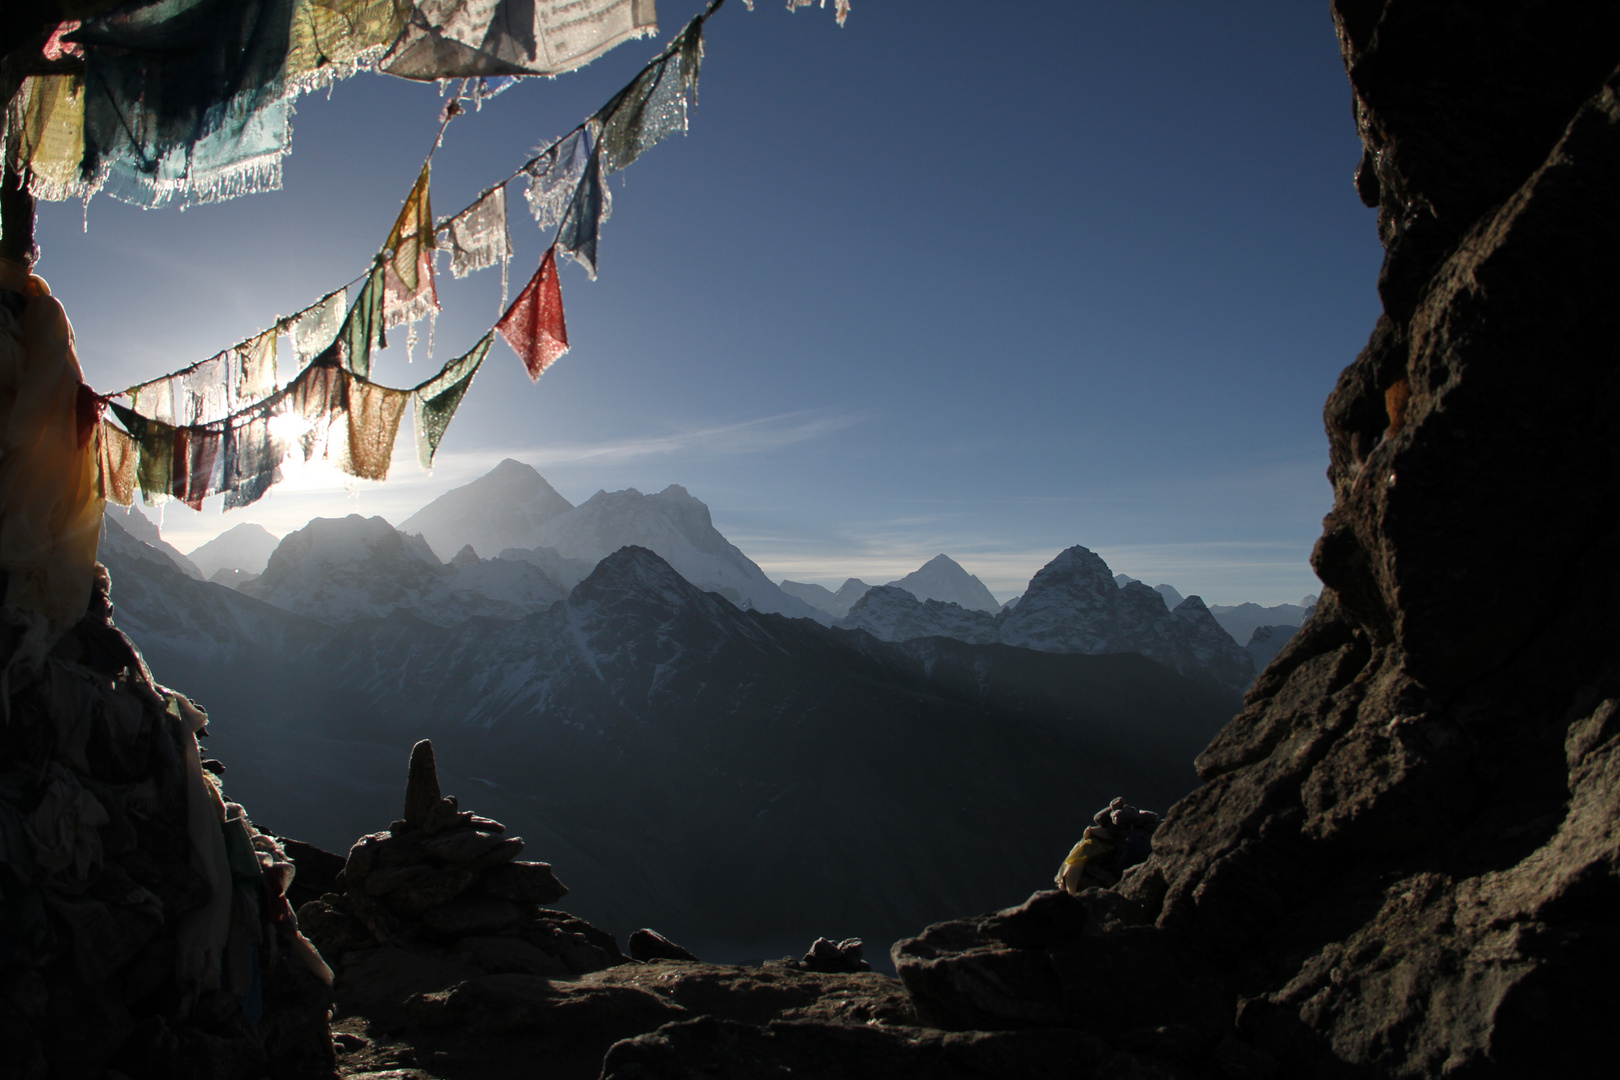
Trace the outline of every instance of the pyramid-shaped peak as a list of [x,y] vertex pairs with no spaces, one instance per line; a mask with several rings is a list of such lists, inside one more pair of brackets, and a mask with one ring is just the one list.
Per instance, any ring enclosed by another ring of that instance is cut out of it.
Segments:
[[1000,610],[1000,605],[980,580],[944,554],[938,554],[915,571],[896,581],[886,583],[905,590],[920,600],[937,600],[958,605],[966,609],[986,611],[993,614]]
[[457,567],[471,565],[476,565],[481,561],[473,546],[469,543],[463,546],[450,561],[450,565]]
[[450,490],[402,522],[399,529],[408,533],[421,533],[439,556],[448,557],[470,543],[478,551],[494,553],[510,548],[532,548],[538,545],[538,530],[546,522],[573,509],[573,505],[557,491],[531,466],[508,457],[487,473],[468,484]]

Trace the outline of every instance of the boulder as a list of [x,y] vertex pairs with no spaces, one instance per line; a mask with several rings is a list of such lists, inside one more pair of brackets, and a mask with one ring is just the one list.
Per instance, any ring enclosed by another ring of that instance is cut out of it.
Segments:
[[697,962],[698,958],[686,949],[653,930],[642,927],[631,934],[627,943],[630,956],[637,961],[666,960]]

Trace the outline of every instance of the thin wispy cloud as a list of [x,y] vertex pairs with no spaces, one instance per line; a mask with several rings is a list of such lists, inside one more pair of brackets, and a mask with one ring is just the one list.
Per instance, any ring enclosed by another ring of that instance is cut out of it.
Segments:
[[522,457],[540,469],[550,465],[582,463],[617,463],[667,455],[720,456],[757,453],[813,441],[854,426],[867,418],[861,414],[805,411],[770,416],[734,423],[690,428],[674,432],[610,441],[542,445],[521,450]]

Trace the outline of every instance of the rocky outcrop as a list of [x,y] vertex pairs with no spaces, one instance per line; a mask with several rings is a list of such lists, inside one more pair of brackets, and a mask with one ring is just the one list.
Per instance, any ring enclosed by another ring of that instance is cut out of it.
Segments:
[[1356,184],[1378,218],[1387,253],[1379,284],[1385,310],[1364,353],[1343,373],[1326,407],[1335,501],[1312,561],[1326,588],[1313,615],[1251,687],[1244,710],[1197,759],[1204,785],[1168,813],[1149,861],[1126,876],[1118,895],[1038,896],[1019,910],[937,926],[895,947],[895,960],[921,1011],[947,1025],[1079,1027],[1168,1069],[1204,1076],[1599,1076],[1610,1072],[1607,1014],[1620,986],[1620,680],[1608,616],[1620,598],[1620,460],[1612,435],[1620,418],[1620,259],[1620,10],[1610,5],[1492,3],[1472,9],[1371,0],[1336,0],[1334,10],[1366,152]]
[[222,763],[202,756],[197,737],[207,735],[207,714],[189,699],[154,682],[142,656],[112,623],[106,571],[101,568],[86,618],[52,644],[39,620],[9,608],[0,610],[0,1051],[0,1073],[9,1078],[133,1076],[318,1078],[334,1076],[335,1058],[327,1025],[331,974],[296,929],[287,899],[295,864],[279,840],[256,829],[243,807],[222,795]]
[[878,586],[868,590],[837,625],[841,628],[863,630],[882,640],[900,642],[922,637],[942,636],[975,644],[990,644],[999,641],[996,617],[987,612],[933,599],[920,600],[900,586]]

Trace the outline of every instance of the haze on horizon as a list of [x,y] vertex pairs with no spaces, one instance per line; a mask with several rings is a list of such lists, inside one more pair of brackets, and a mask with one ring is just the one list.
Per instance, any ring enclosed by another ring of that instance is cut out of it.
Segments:
[[[945,552],[1005,600],[1061,548],[1083,543],[1121,572],[1217,603],[1291,603],[1319,588],[1306,560],[1330,501],[1320,405],[1377,316],[1375,224],[1349,182],[1360,152],[1330,20],[1311,7],[1274,0],[1228,12],[1181,0],[1119,8],[1094,1],[987,10],[954,0],[918,14],[865,0],[840,32],[825,13],[727,8],[710,24],[700,99],[687,137],[668,139],[616,178],[596,283],[569,265],[561,275],[573,350],[533,387],[503,343],[496,345],[450,430],[433,473],[418,471],[404,431],[389,481],[370,485],[311,467],[244,512],[162,507],[165,537],[185,551],[246,520],[283,535],[315,516],[381,515],[394,523],[509,456],[530,463],[576,505],[599,489],[685,487],[711,507],[716,526],[777,581],[892,580]],[[355,275],[381,243],[437,126],[436,88],[365,74],[301,100],[283,191],[190,210],[143,212],[108,199],[41,206],[40,269],[73,318],[87,379],[102,392],[146,380],[218,352]],[[531,80],[452,124],[434,164],[434,210],[449,214],[610,97],[658,46],[640,41],[556,81]],[[457,281],[441,270],[436,358],[464,350],[498,315],[498,273]],[[531,275],[545,242],[512,186],[513,291]],[[380,381],[409,386],[428,372],[423,341],[410,365],[397,345],[379,364]],[[662,0],[663,41],[696,11],[698,0]]]

